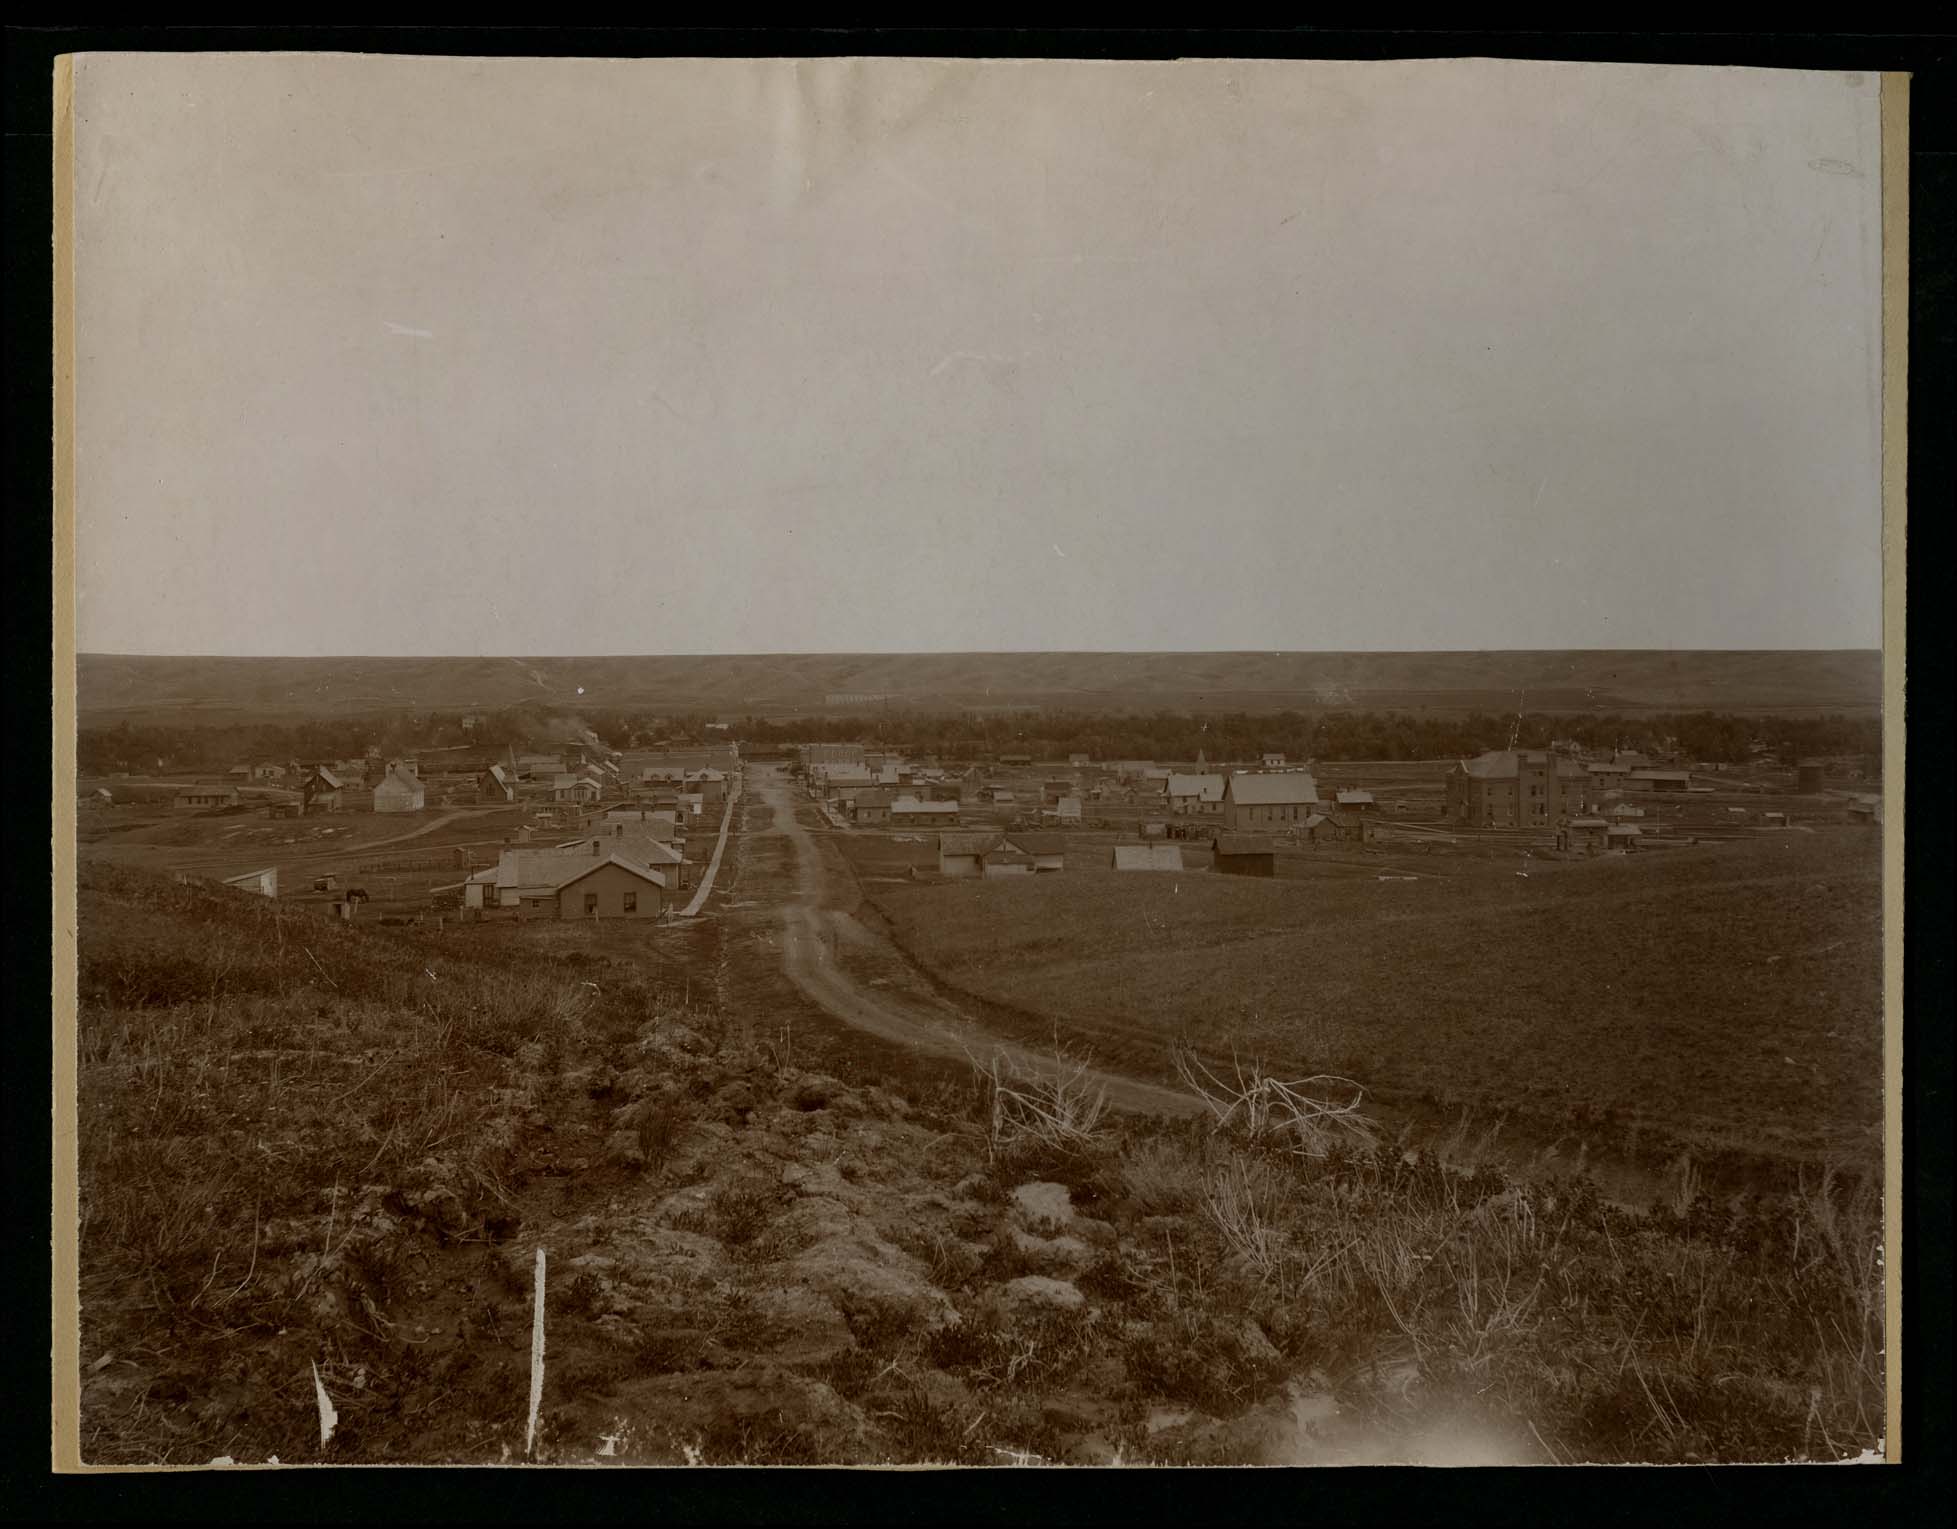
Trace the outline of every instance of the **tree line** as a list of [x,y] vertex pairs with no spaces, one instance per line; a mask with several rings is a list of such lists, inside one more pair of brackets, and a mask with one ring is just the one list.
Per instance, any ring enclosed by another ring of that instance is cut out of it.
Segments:
[[1881,720],[1867,717],[1737,716],[1709,711],[1634,716],[1554,713],[1436,715],[1361,711],[1114,714],[1055,710],[1032,713],[968,715],[913,712],[781,721],[749,717],[711,731],[712,716],[600,708],[568,715],[560,708],[524,706],[474,714],[468,728],[459,713],[384,713],[286,723],[215,725],[119,725],[78,730],[77,765],[85,775],[219,769],[258,759],[313,761],[464,745],[490,750],[548,746],[580,726],[615,748],[728,739],[763,748],[808,741],[857,741],[956,761],[1018,751],[1048,759],[1083,752],[1097,759],[1252,760],[1273,752],[1294,760],[1407,760],[1469,757],[1491,749],[1575,744],[1589,751],[1621,749],[1708,762],[1742,763],[1762,750],[1784,764],[1809,755],[1880,754]]

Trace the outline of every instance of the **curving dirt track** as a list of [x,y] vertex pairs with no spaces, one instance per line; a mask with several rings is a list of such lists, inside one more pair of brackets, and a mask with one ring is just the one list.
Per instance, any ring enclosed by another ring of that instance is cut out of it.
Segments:
[[[906,959],[889,941],[856,919],[847,906],[851,891],[827,863],[821,846],[802,818],[814,809],[796,801],[792,785],[775,770],[756,771],[754,795],[771,809],[771,823],[751,837],[786,836],[795,866],[794,893],[780,908],[780,951],[784,972],[800,991],[831,1016],[887,1041],[943,1057],[985,1059],[1001,1053],[1019,1065],[1050,1075],[1060,1070],[1054,1058],[1001,1039],[948,1000],[923,990],[903,991],[880,980],[873,986],[865,973],[870,966],[909,968]],[[1105,1088],[1110,1105],[1135,1113],[1197,1114],[1203,1105],[1188,1093],[1112,1073],[1091,1069],[1084,1077]]]

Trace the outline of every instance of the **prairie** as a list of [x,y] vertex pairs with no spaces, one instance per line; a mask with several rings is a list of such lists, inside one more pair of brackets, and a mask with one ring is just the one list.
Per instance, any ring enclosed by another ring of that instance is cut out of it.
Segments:
[[1340,1071],[1382,1098],[1525,1111],[1550,1119],[1633,1123],[1703,1147],[1869,1164],[1879,1153],[1881,1042],[1879,848],[1855,830],[1826,830],[1590,862],[1382,855],[1369,867],[1348,857],[1303,865],[1301,877],[1262,881],[1206,874],[1122,875],[1071,863],[1063,876],[979,882],[866,881],[865,889],[897,941],[938,981],[986,1000],[1030,1030],[1069,1037],[1130,1068],[1165,1069],[1172,1044],[1186,1039],[1211,1054],[1256,1056],[1282,1074]]
[[[548,1463],[1313,1463],[1844,1458],[1881,1436],[1881,1277],[1869,1183],[1817,1174],[1791,1194],[1714,1198],[1685,1172],[1661,1206],[1639,1213],[1607,1203],[1581,1172],[1552,1183],[1514,1183],[1472,1152],[1329,1151],[1196,1119],[1162,1123],[1112,1116],[1078,1093],[983,1069],[962,1078],[880,1063],[855,1034],[798,1021],[742,922],[703,923],[655,968],[619,933],[553,928],[519,942],[335,924],[288,906],[117,867],[82,867],[79,1051],[82,1453],[90,1463],[509,1462],[527,1451],[528,1333],[538,1248],[548,1251],[547,1350],[533,1458]],[[315,1387],[329,1396],[338,1422],[322,1441]]]

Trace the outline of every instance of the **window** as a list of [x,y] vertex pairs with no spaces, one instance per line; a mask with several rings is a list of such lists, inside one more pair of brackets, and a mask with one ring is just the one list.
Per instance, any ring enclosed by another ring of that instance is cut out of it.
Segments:
[[637,891],[628,891],[623,894],[623,911],[628,914],[636,912],[637,906]]
[[584,911],[587,916],[595,915],[598,908],[598,895],[594,892],[584,893]]

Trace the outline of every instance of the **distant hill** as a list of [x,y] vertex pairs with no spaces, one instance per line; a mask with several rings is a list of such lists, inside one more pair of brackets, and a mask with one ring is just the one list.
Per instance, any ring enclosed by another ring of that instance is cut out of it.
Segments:
[[1027,653],[767,655],[563,658],[249,658],[82,655],[78,661],[79,711],[85,724],[161,717],[219,722],[400,710],[500,708],[534,701],[558,709],[608,707],[776,716],[866,710],[878,704],[940,708],[1040,705],[1084,709],[1267,710],[1324,708],[1431,710],[1645,711],[1683,709],[1874,712],[1880,706],[1882,661],[1877,651],[1567,651],[1434,653]]

